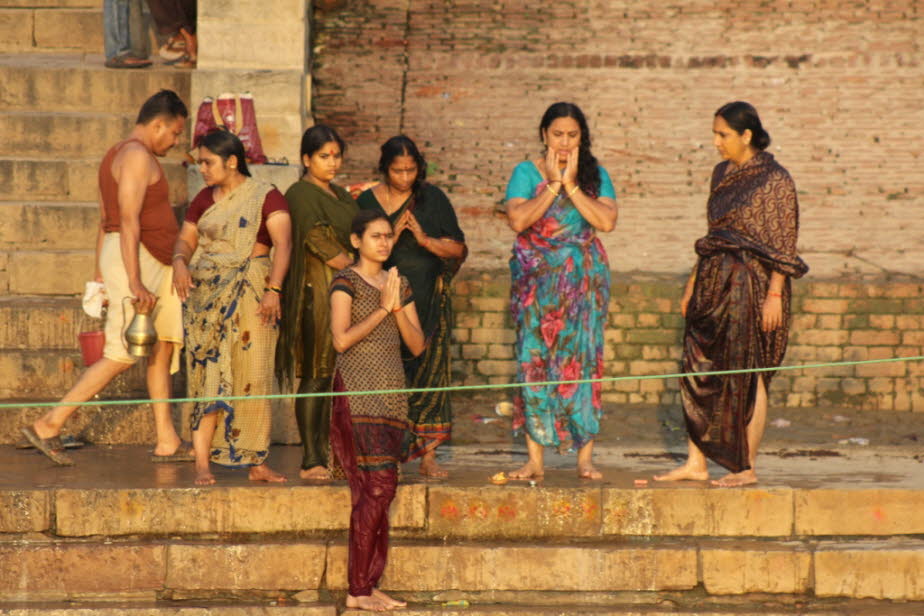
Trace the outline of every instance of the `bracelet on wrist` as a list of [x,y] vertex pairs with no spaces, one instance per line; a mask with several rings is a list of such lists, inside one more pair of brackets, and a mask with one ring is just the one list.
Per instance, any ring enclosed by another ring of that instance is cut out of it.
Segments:
[[579,185],[575,185],[572,189],[568,190],[567,194],[568,194],[569,197],[574,195],[579,189]]
[[773,292],[768,292],[767,296],[768,295],[770,297],[782,297],[782,295],[781,293]]
[[280,295],[282,294],[282,288],[277,286],[268,286],[264,287],[264,292],[273,292]]
[[189,263],[185,255],[181,253],[175,253],[172,258],[172,262],[179,258],[180,259],[185,263]]
[[554,182],[549,182],[551,183],[546,184],[546,188],[549,192],[555,196],[558,196],[560,189],[558,190],[553,189],[551,185]]

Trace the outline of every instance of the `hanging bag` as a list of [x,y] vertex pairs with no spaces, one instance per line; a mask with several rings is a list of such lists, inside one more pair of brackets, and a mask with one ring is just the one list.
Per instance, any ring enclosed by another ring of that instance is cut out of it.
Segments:
[[238,136],[244,146],[247,163],[262,164],[267,162],[257,126],[253,96],[248,92],[239,94],[223,93],[216,100],[209,96],[203,99],[198,110],[194,132],[193,144],[196,144],[201,137],[214,130],[225,129]]

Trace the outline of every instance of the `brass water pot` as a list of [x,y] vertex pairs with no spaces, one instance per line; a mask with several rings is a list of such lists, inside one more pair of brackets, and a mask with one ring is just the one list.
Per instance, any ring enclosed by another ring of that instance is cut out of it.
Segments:
[[[125,341],[130,355],[136,357],[146,357],[150,355],[157,340],[157,334],[153,324],[153,319],[149,312],[136,312],[132,320],[124,334]],[[124,314],[124,299],[132,299],[127,297],[123,299],[123,316]]]

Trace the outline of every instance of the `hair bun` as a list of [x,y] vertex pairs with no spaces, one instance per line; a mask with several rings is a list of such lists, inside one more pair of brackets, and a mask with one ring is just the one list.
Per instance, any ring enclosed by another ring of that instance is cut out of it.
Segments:
[[769,146],[771,142],[771,138],[767,131],[760,127],[757,132],[752,138],[752,145],[756,148],[760,150],[765,150]]

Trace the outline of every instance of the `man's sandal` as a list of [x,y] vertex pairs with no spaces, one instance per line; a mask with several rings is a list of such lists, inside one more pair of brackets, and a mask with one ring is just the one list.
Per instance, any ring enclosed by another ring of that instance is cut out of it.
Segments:
[[70,466],[75,464],[69,456],[64,453],[64,447],[59,436],[44,439],[39,437],[32,426],[26,426],[21,429],[22,434],[34,445],[36,449],[48,457],[59,466]]

